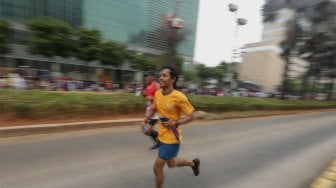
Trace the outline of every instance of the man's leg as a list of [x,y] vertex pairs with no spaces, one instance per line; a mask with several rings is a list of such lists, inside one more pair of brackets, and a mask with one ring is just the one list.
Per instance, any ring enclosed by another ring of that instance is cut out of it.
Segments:
[[175,157],[173,158],[168,160],[167,163],[168,167],[171,168],[178,166],[178,167],[189,166],[191,167],[193,171],[195,176],[198,176],[199,174],[199,170],[200,160],[197,158],[196,158],[193,160],[189,160],[181,158],[177,158]]
[[188,166],[193,167],[194,165],[193,161],[181,158],[174,157],[174,158],[168,160],[167,163],[168,167],[171,168],[178,166],[179,167]]
[[162,188],[163,183],[164,179],[164,174],[163,169],[166,163],[166,160],[162,159],[158,157],[157,158],[154,164],[153,169],[155,176],[156,188]]
[[149,130],[147,131],[149,131],[147,135],[151,137],[154,142],[154,145],[149,149],[157,149],[159,146],[158,133],[155,129],[154,131],[154,127],[158,120],[156,119],[151,119],[149,123],[151,125]]

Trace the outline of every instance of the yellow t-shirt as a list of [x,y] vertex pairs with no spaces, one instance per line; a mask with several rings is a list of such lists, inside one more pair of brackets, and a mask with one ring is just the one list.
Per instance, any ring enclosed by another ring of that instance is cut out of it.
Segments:
[[[171,120],[175,121],[179,119],[182,113],[186,115],[188,115],[192,114],[195,110],[194,108],[188,100],[186,96],[181,92],[176,90],[173,90],[170,94],[166,95],[163,95],[162,90],[162,89],[156,91],[153,102],[153,107],[156,111],[160,118],[161,117],[166,117],[170,119]],[[160,141],[161,142],[167,144],[172,144],[179,143],[179,141],[182,141],[182,133],[180,128],[176,128],[179,134],[179,140],[177,140],[172,130],[162,126],[161,121],[159,122],[158,137]]]

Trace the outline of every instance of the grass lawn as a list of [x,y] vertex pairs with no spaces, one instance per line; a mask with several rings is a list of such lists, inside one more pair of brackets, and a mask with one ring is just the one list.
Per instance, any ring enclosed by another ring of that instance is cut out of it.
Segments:
[[[38,91],[29,90],[25,91],[17,90],[0,90],[0,114],[10,114],[19,118],[29,118],[38,119],[52,116],[56,117],[93,115],[102,116],[116,114],[128,114],[144,112],[145,102],[141,96],[135,96],[134,94],[126,93],[73,92]],[[198,110],[209,112],[251,111],[260,110],[286,110],[309,109],[336,108],[336,101],[297,100],[285,100],[261,98],[233,97],[207,96],[192,95],[188,95],[190,101],[194,106]]]

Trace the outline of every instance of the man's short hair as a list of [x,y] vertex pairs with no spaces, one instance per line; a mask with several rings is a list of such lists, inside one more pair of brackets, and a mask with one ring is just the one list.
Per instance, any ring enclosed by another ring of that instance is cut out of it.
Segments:
[[151,76],[155,76],[155,72],[151,70],[150,71],[146,71],[144,74],[144,77]]

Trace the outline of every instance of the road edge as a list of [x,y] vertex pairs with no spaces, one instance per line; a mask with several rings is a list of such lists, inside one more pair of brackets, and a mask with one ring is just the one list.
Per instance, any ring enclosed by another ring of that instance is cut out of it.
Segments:
[[4,127],[0,127],[0,138],[17,137],[22,136],[33,135],[53,133],[57,133],[73,131],[93,129],[100,128],[107,128],[119,126],[124,126],[137,125],[141,122],[142,118],[139,118],[135,119],[112,120],[91,121],[72,123],[58,123],[48,124],[28,125],[16,126]]
[[311,188],[336,188],[336,157],[329,165],[311,184]]
[[[42,134],[55,133],[83,130],[93,129],[100,128],[109,128],[113,127],[122,126],[139,125],[144,118],[133,118],[131,119],[110,120],[90,121],[71,123],[59,123],[45,124],[27,125],[0,127],[0,138],[17,137],[22,136]],[[294,111],[272,112],[273,111],[265,112],[258,114],[246,114],[240,113],[218,114],[216,115],[209,113],[198,111],[195,114],[195,119],[210,121],[216,120],[233,119],[246,118],[263,117],[279,115],[294,115],[308,113],[322,112],[335,111],[335,109],[323,109],[325,110],[318,109],[320,110]]]

